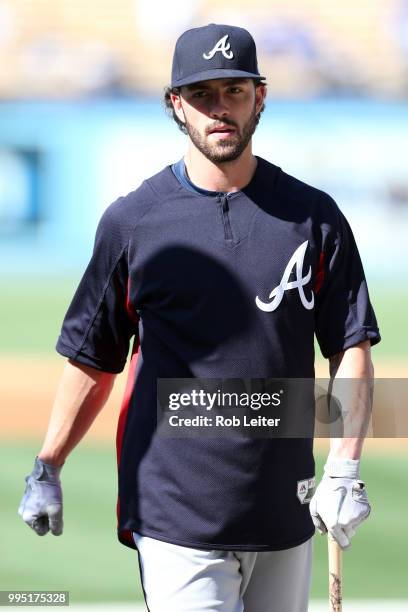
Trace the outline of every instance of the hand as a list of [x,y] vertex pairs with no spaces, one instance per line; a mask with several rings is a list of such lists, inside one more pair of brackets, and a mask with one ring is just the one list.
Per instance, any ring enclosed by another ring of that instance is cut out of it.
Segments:
[[[330,467],[334,462],[330,462],[329,467],[325,466],[325,473],[310,502],[310,513],[315,526],[321,534],[328,532],[338,543],[343,550],[351,546],[351,539],[355,534],[357,526],[369,516],[371,509],[365,487],[365,483],[361,480],[352,476],[348,465],[344,473],[348,477],[330,476]],[[350,461],[338,459],[335,468],[331,473],[341,473],[341,461]],[[358,466],[357,471],[354,475],[358,475]]]
[[63,521],[62,490],[59,476],[62,466],[53,466],[46,464],[36,457],[32,473],[25,478],[26,482],[26,487],[18,512],[23,519],[38,535],[43,536],[50,530],[53,535],[61,535],[63,530]]

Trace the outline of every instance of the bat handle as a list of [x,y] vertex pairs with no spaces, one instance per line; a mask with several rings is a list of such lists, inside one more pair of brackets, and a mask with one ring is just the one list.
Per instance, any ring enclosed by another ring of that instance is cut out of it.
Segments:
[[328,551],[329,573],[329,608],[330,612],[342,612],[342,550],[336,541],[328,534]]

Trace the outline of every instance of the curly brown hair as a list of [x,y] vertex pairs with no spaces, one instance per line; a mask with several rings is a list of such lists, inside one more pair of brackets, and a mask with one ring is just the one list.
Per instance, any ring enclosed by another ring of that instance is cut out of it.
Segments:
[[[174,110],[173,105],[171,101],[171,94],[180,95],[181,88],[177,87],[166,86],[164,89],[164,102],[165,110],[169,117],[173,118],[176,123],[181,131],[185,134],[187,134],[187,130],[185,124],[179,119]],[[256,88],[261,85],[267,85],[263,80],[252,79]],[[261,108],[257,116],[255,125],[257,126],[259,122],[261,114],[265,108],[265,102]]]

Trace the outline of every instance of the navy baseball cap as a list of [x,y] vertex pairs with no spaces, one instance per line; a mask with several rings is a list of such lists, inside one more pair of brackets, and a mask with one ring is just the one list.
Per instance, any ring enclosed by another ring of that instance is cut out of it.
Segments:
[[222,78],[248,78],[265,79],[259,73],[257,61],[256,46],[254,40],[249,32],[242,28],[228,25],[212,24],[201,27],[187,30],[177,39],[173,58],[171,86],[176,87],[206,80]]

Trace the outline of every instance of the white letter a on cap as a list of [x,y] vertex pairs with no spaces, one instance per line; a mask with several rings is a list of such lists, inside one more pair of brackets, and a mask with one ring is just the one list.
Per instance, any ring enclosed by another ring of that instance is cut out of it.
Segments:
[[211,51],[207,53],[203,53],[203,58],[207,60],[212,59],[217,52],[221,52],[226,59],[232,59],[234,56],[232,51],[230,51],[231,45],[229,42],[227,44],[228,34],[227,34],[218,41]]

